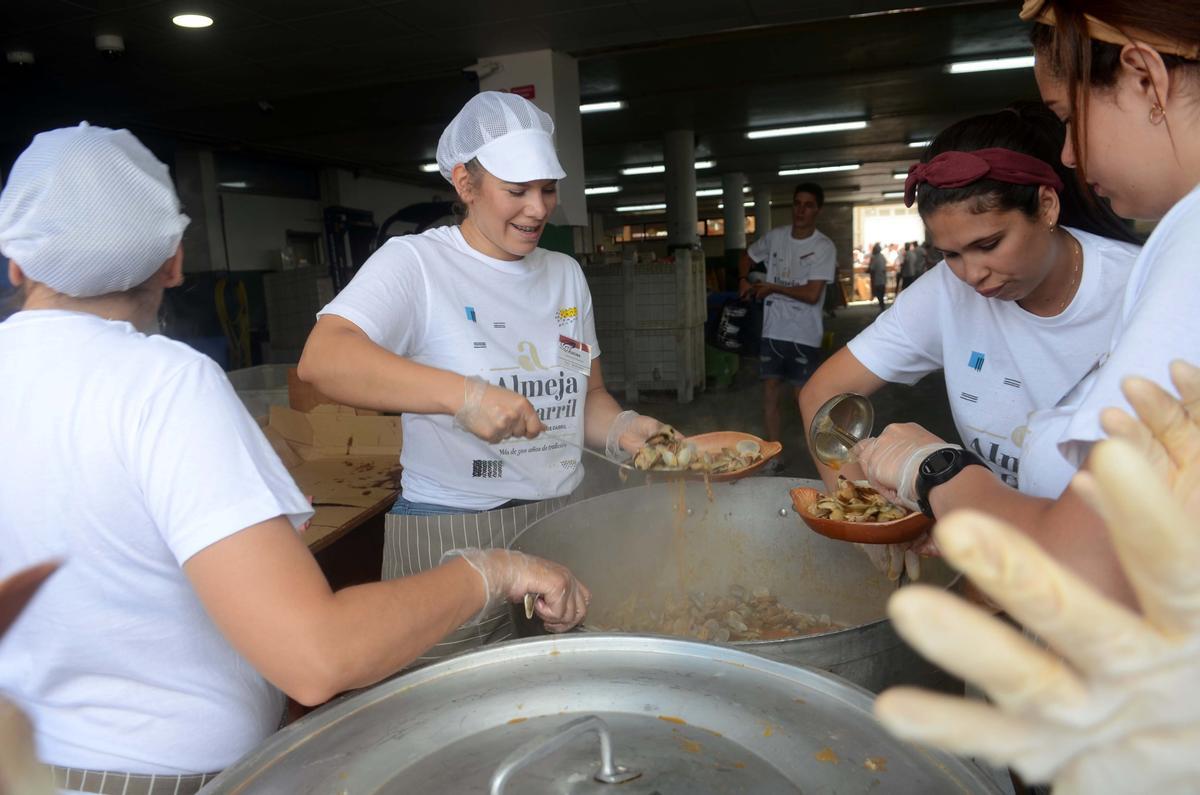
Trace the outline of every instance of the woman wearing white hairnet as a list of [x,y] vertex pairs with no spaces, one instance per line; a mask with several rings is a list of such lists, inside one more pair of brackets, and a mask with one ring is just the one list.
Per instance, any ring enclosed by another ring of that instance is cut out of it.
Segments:
[[567,629],[583,616],[587,593],[564,568],[515,553],[466,549],[445,564],[411,578],[332,591],[296,531],[312,511],[216,364],[182,344],[138,332],[153,325],[164,289],[181,282],[183,216],[166,168],[128,132],[82,126],[40,134],[16,162],[0,201],[0,251],[10,258],[9,277],[22,290],[23,308],[0,326],[0,415],[4,421],[0,484],[0,578],[48,557],[66,561],[0,643],[0,689],[28,715],[36,728],[39,753],[64,789],[89,792],[195,793],[212,775],[256,746],[280,725],[284,693],[312,705],[391,675],[451,630],[500,601],[539,592],[538,610],[551,629]]
[[[366,263],[344,291],[322,311],[299,362],[299,375],[333,398],[351,405],[403,413],[402,494],[386,524],[384,578],[417,572],[438,560],[444,548],[469,542],[504,547],[530,523],[560,506],[584,478],[578,448],[540,433],[544,431],[617,457],[635,451],[662,424],[620,408],[604,387],[590,293],[577,261],[537,246],[557,202],[556,185],[565,175],[554,150],[552,119],[532,103],[515,94],[483,92],[470,99],[442,133],[436,154],[442,176],[453,185],[467,213],[461,224],[389,240]],[[440,645],[439,655],[507,634],[507,616],[498,614]]]

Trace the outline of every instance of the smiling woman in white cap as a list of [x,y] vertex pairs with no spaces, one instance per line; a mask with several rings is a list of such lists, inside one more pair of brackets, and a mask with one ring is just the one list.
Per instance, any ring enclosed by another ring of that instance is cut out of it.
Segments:
[[447,562],[417,576],[333,591],[295,530],[311,515],[310,507],[215,362],[177,342],[137,331],[153,324],[165,288],[181,282],[181,237],[187,222],[165,167],[129,133],[82,125],[41,134],[17,160],[0,200],[0,247],[23,297],[22,309],[0,325],[0,417],[5,417],[0,481],[0,579],[46,558],[64,559],[60,573],[45,585],[0,644],[0,689],[33,720],[41,760],[53,766],[58,785],[68,791],[190,795],[215,773],[252,749],[281,724],[283,691],[304,704],[317,704],[344,690],[368,685],[399,670],[445,634],[497,603],[539,593],[537,609],[550,630],[566,630],[583,616],[588,594],[563,567],[513,552],[459,548]]
[[[365,264],[344,291],[323,310],[300,360],[299,375],[333,398],[351,405],[404,413],[403,494],[388,519],[384,560],[385,578],[418,571],[437,561],[444,546],[470,542],[503,547],[529,524],[562,504],[584,478],[578,448],[540,434],[544,432],[618,456],[628,454],[662,426],[658,421],[622,410],[603,386],[590,292],[576,260],[537,247],[557,200],[556,185],[565,175],[554,150],[552,119],[532,103],[512,93],[484,92],[470,99],[441,135],[436,155],[442,176],[453,185],[467,213],[461,224],[389,240]],[[441,652],[456,650],[505,633],[507,618],[498,615],[447,640]]]

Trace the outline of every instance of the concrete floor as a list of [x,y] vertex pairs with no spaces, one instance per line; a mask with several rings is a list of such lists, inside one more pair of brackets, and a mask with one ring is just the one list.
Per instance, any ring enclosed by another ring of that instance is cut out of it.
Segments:
[[[709,387],[688,404],[677,403],[673,392],[642,393],[642,400],[626,406],[668,423],[689,435],[720,430],[736,430],[764,435],[763,389],[758,377],[758,363],[756,358],[743,357],[734,383],[728,387]],[[876,431],[893,422],[910,421],[918,423],[947,440],[958,441],[949,406],[941,373],[929,375],[914,386],[889,385],[871,398],[876,412]],[[797,478],[814,478],[818,475],[807,448],[799,410],[790,400],[783,407],[782,441],[786,465],[778,475]],[[878,315],[877,306],[871,304],[841,308],[832,321],[826,316],[826,329],[835,332],[835,347],[842,347]],[[586,497],[621,488],[615,469],[588,455],[585,459],[586,476],[577,496]]]

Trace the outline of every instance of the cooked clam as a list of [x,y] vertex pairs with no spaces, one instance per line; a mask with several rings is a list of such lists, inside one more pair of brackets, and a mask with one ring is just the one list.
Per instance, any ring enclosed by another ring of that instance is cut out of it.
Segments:
[[664,426],[663,430],[649,438],[634,457],[633,464],[637,469],[663,471],[694,471],[715,474],[739,471],[753,465],[763,458],[760,445],[752,440],[740,440],[735,446],[701,452],[669,426]]
[[903,518],[911,513],[905,508],[892,504],[876,491],[865,485],[859,485],[839,475],[837,489],[832,497],[824,495],[809,506],[809,512],[813,517],[860,523],[877,523],[888,522]]

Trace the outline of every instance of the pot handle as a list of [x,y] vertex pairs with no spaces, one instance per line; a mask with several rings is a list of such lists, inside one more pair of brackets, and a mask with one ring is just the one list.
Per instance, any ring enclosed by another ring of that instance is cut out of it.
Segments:
[[489,787],[490,795],[502,795],[509,781],[515,773],[529,764],[552,754],[580,735],[594,731],[599,735],[601,750],[601,765],[594,777],[597,782],[608,784],[622,784],[639,777],[642,773],[615,764],[613,760],[611,735],[607,723],[596,715],[588,715],[569,722],[555,730],[553,734],[539,736],[520,746],[502,761],[493,774]]

